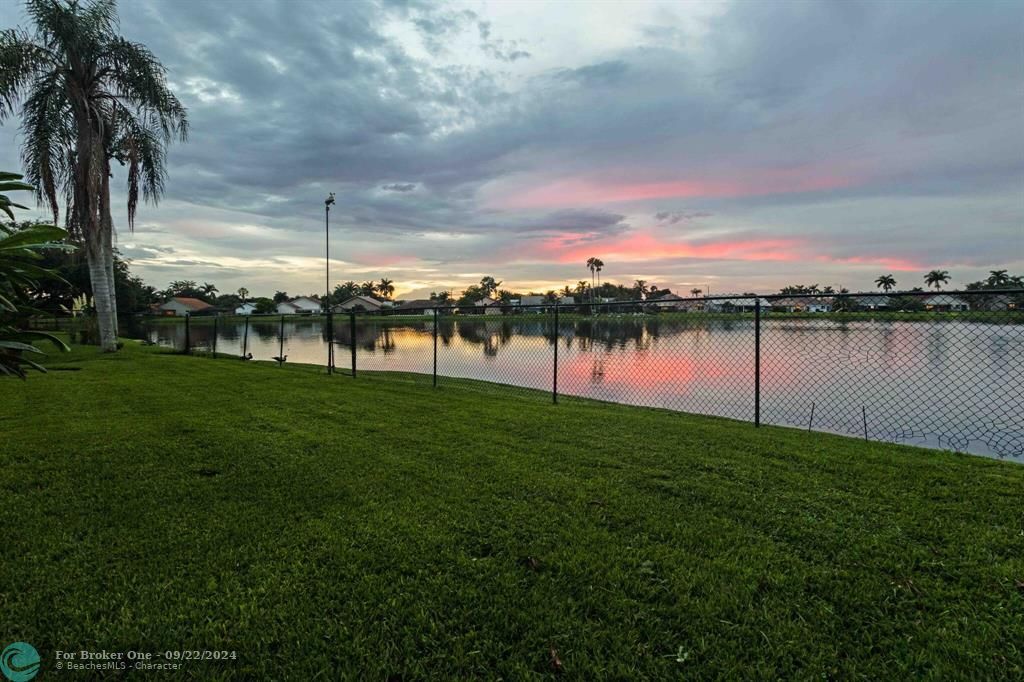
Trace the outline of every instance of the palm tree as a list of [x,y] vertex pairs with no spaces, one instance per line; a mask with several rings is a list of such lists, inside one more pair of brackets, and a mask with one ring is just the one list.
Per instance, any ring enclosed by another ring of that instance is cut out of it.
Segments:
[[360,294],[366,296],[373,296],[376,292],[376,284],[372,281],[364,281],[360,286]]
[[485,276],[480,281],[480,287],[485,297],[492,297],[493,295],[498,289],[502,282],[500,281],[496,281],[494,277],[490,276]]
[[451,295],[449,291],[445,290],[437,293],[436,298],[437,302],[446,303],[451,300]]
[[376,288],[377,292],[381,294],[385,298],[390,299],[395,289],[393,285],[393,281],[385,278],[382,278]]
[[601,285],[600,280],[600,274],[605,264],[601,259],[595,257],[595,266],[597,274],[597,282],[598,288],[599,290]]
[[934,286],[937,291],[941,289],[941,285],[947,283],[950,279],[949,271],[936,269],[927,273],[924,278],[927,286]]
[[591,257],[587,259],[586,264],[591,273],[592,278],[591,285],[591,298],[593,301],[593,293],[595,277],[595,274],[597,266],[596,264],[599,259],[595,257]]
[[647,281],[642,279],[637,279],[634,283],[633,289],[637,298],[643,300],[645,297]]
[[342,284],[336,286],[334,292],[334,296],[337,300],[340,303],[360,293],[360,286],[353,281],[347,281]]
[[702,294],[702,289],[697,287],[693,287],[690,291],[694,298],[698,297]]
[[887,293],[896,287],[897,282],[891,274],[887,274],[878,277],[875,281],[876,286],[882,289]]
[[208,282],[204,282],[202,286],[198,289],[203,295],[208,297],[212,300],[216,300],[216,294],[220,292],[216,286]]
[[113,158],[128,166],[127,200],[129,227],[133,228],[140,188],[144,199],[157,202],[164,188],[166,147],[174,137],[187,138],[187,112],[167,86],[164,67],[147,48],[117,35],[116,0],[62,2],[55,0],[26,0],[26,12],[36,26],[34,35],[13,28],[0,33],[0,121],[10,115],[19,99],[22,103],[23,156],[29,182],[37,186],[37,200],[48,204],[57,219],[59,198],[68,200],[67,226],[74,237],[84,243],[103,351],[116,351],[117,326],[113,268],[113,224],[110,207],[110,162]]
[[997,287],[1002,287],[1008,285],[1012,279],[1008,275],[1008,270],[994,270],[990,271],[990,275],[987,279],[988,286]]
[[237,291],[237,293],[243,305],[245,303],[249,294],[249,290],[244,287],[240,287]]

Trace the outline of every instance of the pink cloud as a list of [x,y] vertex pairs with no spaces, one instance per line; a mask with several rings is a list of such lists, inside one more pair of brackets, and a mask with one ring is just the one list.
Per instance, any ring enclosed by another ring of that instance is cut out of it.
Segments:
[[492,205],[507,208],[544,208],[587,205],[669,198],[721,198],[826,191],[852,185],[855,181],[848,176],[816,169],[801,168],[797,169],[777,169],[741,172],[727,179],[703,178],[648,182],[620,182],[590,178],[572,178],[539,184],[519,190],[507,189],[490,201]]
[[726,240],[696,244],[658,239],[651,235],[642,233],[627,237],[583,243],[582,235],[569,234],[543,240],[537,247],[537,253],[541,258],[550,257],[559,262],[572,262],[584,260],[598,251],[602,258],[626,262],[652,260],[668,258],[690,258],[720,260],[753,260],[789,261],[801,258],[801,242],[793,239],[754,239]]

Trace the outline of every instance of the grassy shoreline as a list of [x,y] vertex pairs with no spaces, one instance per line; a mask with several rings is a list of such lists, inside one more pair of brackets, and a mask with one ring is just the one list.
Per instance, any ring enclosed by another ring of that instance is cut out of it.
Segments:
[[196,679],[311,677],[505,677],[550,676],[553,647],[570,678],[908,678],[1014,679],[1024,674],[1018,648],[1024,629],[1024,468],[1014,463],[777,428],[756,429],[727,420],[575,400],[551,407],[548,395],[520,389],[500,398],[470,380],[433,390],[422,376],[328,377],[312,366],[230,362],[167,354],[129,342],[122,353],[101,356],[89,347],[49,358],[50,374],[1,383],[0,482],[6,493],[0,516],[7,535],[0,628],[11,638],[33,643],[47,661],[55,648],[235,649],[237,661],[191,663],[184,675]]

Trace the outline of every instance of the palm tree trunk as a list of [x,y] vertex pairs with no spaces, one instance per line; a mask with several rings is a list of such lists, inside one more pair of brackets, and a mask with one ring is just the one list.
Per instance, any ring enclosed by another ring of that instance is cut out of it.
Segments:
[[78,120],[78,136],[76,142],[76,159],[74,186],[74,222],[76,231],[85,243],[94,303],[97,313],[101,349],[106,352],[117,351],[117,336],[114,309],[111,303],[113,294],[106,256],[107,250],[104,246],[102,197],[103,175],[105,168],[103,149],[98,132],[94,130],[90,113],[81,105],[76,113]]
[[99,234],[88,240],[86,251],[95,308],[96,308],[101,349],[107,352],[116,351],[116,334],[112,308],[109,303],[112,297],[110,289],[104,248]]
[[105,160],[100,199],[102,205],[101,214],[101,228],[104,264],[109,290],[109,298],[113,331],[115,340],[119,332],[118,325],[118,317],[114,271],[113,244],[112,245],[113,224],[110,206],[110,183],[109,160]]

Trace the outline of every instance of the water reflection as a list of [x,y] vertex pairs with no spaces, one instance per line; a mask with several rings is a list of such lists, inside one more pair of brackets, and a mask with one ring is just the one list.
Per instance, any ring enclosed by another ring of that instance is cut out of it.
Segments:
[[[869,437],[999,455],[1024,455],[1024,325],[999,325],[958,322],[836,321],[825,319],[770,319],[763,321],[761,336],[761,421],[863,436],[866,423]],[[615,316],[562,320],[557,329],[551,315],[525,319],[479,317],[438,320],[437,334],[438,376],[479,379],[550,391],[553,379],[553,344],[559,343],[559,390],[564,394],[752,420],[754,412],[754,322],[748,317],[727,318]],[[241,320],[193,321],[189,331],[192,348],[240,355],[247,351],[263,361],[284,352],[290,361],[324,364],[329,336],[323,320],[256,318]],[[377,318],[360,318],[354,332],[347,318],[335,321],[333,341],[345,350],[334,353],[339,368],[347,368],[355,344],[359,370],[433,372],[434,320],[395,323]],[[184,324],[144,321],[134,333],[153,342],[180,348],[184,345]]]

